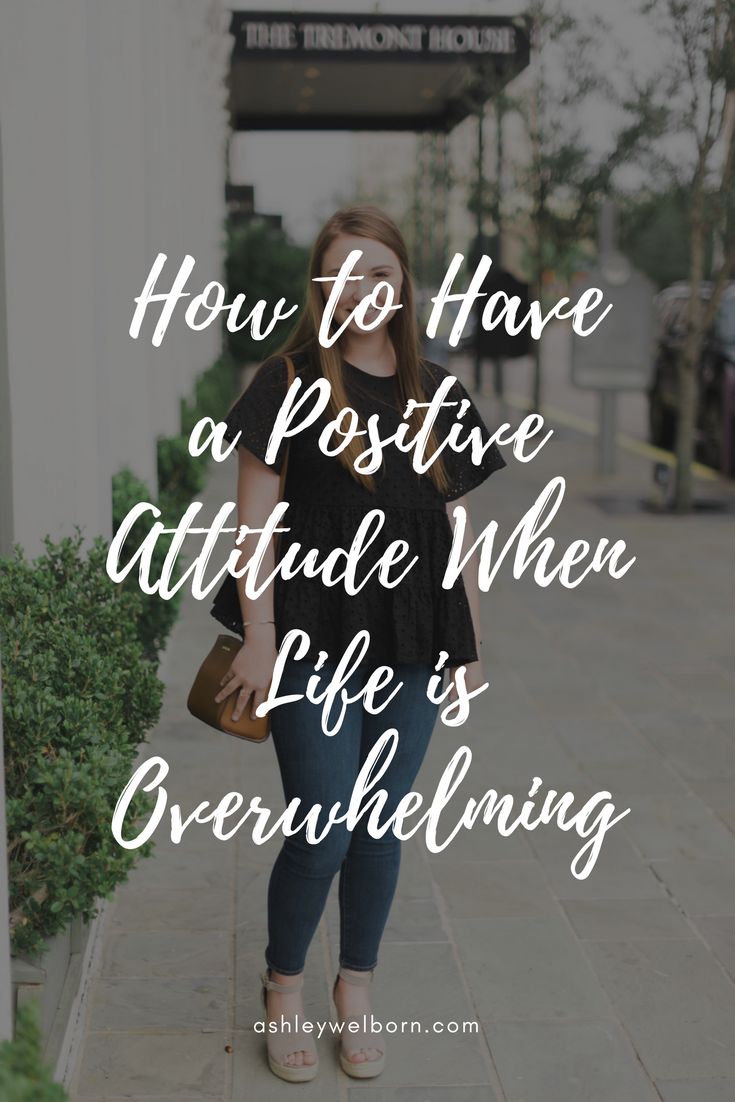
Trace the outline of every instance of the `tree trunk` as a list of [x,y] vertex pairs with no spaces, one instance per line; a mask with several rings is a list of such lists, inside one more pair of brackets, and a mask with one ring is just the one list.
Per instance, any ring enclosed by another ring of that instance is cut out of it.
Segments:
[[533,341],[533,352],[532,357],[533,371],[532,384],[531,407],[530,412],[541,413],[541,338]]
[[[530,405],[529,413],[541,413],[542,389],[542,340],[540,336],[537,340],[532,338],[532,371]],[[539,252],[536,259],[537,280],[535,284],[534,294],[537,300],[541,302],[542,287],[543,283],[542,278],[541,257]]]

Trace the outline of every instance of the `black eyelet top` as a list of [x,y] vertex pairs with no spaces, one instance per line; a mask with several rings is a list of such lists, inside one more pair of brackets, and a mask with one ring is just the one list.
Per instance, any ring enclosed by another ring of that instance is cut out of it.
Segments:
[[[296,627],[308,632],[311,642],[308,657],[316,658],[320,650],[328,651],[330,662],[338,661],[359,629],[369,629],[371,642],[367,655],[378,664],[436,664],[441,650],[449,652],[448,666],[469,663],[478,657],[469,606],[461,576],[450,590],[441,586],[451,547],[452,529],[445,503],[459,498],[506,464],[496,444],[488,446],[479,465],[472,464],[470,448],[457,453],[448,446],[440,453],[451,485],[442,495],[427,474],[420,475],[412,468],[412,455],[389,443],[383,450],[382,467],[373,475],[374,493],[355,480],[336,456],[326,456],[318,449],[319,434],[332,417],[328,407],[319,420],[290,439],[284,498],[290,505],[281,523],[290,529],[281,536],[279,559],[294,541],[301,545],[298,562],[309,549],[319,549],[319,561],[336,548],[348,549],[365,514],[376,507],[385,513],[385,523],[359,565],[358,575],[361,579],[395,539],[408,542],[407,556],[394,566],[390,576],[397,577],[415,555],[419,558],[395,588],[383,588],[375,573],[357,594],[347,594],[342,583],[326,586],[321,577],[307,578],[300,573],[286,581],[278,576],[274,589],[274,614],[278,647],[287,631]],[[288,387],[286,362],[282,357],[265,361],[225,418],[229,442],[240,432],[239,443],[264,462],[269,436]],[[343,373],[348,402],[363,420],[378,413],[381,439],[392,435],[403,421],[395,376],[375,376],[343,361]],[[224,627],[243,635],[242,619],[234,579],[228,573],[210,612]],[[491,436],[463,386],[457,380],[444,401],[468,401],[460,439],[477,426],[485,444]],[[438,365],[422,360],[422,379],[427,402],[449,373]],[[299,397],[320,372],[303,353],[292,356],[296,375],[303,380]],[[434,427],[437,441],[445,439],[460,407],[441,408]],[[287,446],[282,443],[272,467],[280,472]]]

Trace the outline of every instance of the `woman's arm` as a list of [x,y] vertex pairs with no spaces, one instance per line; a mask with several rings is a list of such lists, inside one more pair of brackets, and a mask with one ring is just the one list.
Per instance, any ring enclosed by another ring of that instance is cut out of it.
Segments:
[[[238,719],[252,694],[251,715],[266,696],[277,655],[274,616],[273,583],[266,587],[255,600],[245,596],[243,579],[236,579],[243,622],[250,625],[244,628],[245,639],[223,681],[223,688],[215,698],[218,703],[235,691],[240,691],[233,712],[233,721]],[[237,502],[238,524],[252,530],[263,528],[279,500],[280,475],[243,447],[238,447],[238,471]],[[236,566],[241,569],[253,551],[259,535],[250,533],[238,546],[239,556]],[[275,541],[271,540],[263,558],[261,572],[267,576],[275,569]]]

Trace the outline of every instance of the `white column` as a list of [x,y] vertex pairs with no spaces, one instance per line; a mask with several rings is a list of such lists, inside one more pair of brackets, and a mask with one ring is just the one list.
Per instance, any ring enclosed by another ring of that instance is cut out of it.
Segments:
[[14,487],[13,472],[13,429],[10,413],[10,382],[7,341],[5,263],[3,205],[3,165],[2,118],[0,115],[0,556],[11,555],[14,536],[15,518],[13,491]]
[[204,5],[198,0],[31,0],[0,8],[0,116],[4,148],[2,214],[5,244],[7,334],[0,384],[4,487],[0,501],[0,552],[18,540],[32,556],[42,551],[45,532],[57,539],[80,523],[88,537],[111,534],[110,476],[128,465],[155,490],[155,437],[179,432],[179,400],[220,351],[219,324],[195,334],[186,327],[180,306],[160,349],[150,345],[153,316],[136,342],[128,334],[134,301],[159,250],[170,257],[164,280],[170,282],[187,251],[197,258],[191,292],[222,276],[224,149],[228,123],[223,80],[229,53],[221,0]]
[[[178,200],[178,177],[171,169],[172,100],[169,94],[171,37],[176,32],[169,19],[170,0],[159,0],[144,6],[141,30],[142,43],[144,103],[144,151],[146,170],[146,214],[145,261],[140,274],[141,289],[147,273],[159,252],[166,253],[169,259],[163,275],[169,287],[181,258],[180,241],[172,229]],[[174,321],[159,348],[153,348],[149,341],[154,325],[153,316],[145,322],[139,342],[146,342],[149,353],[149,387],[152,423],[155,434],[172,434],[179,429],[178,412],[175,407],[173,376],[182,345],[176,335],[181,327]]]
[[[9,419],[9,388],[7,352],[4,336],[6,330],[4,305],[5,297],[3,231],[2,219],[0,216],[0,470],[7,472],[0,483],[0,554],[5,555],[10,552],[13,517],[12,499],[10,495],[12,483],[12,448]],[[11,990],[9,932],[6,917],[9,913],[9,901],[7,859],[7,848],[4,844],[0,853],[0,1041],[9,1039],[12,1035]],[[2,724],[2,672],[0,668],[0,839],[6,839],[3,729]],[[2,135],[0,131],[0,213],[2,210]]]
[[146,171],[143,121],[145,108],[142,81],[141,0],[88,0],[88,63],[93,161],[93,206],[90,214],[93,224],[94,256],[94,327],[100,388],[104,396],[103,422],[105,449],[103,460],[107,478],[126,466],[146,482],[155,496],[157,479],[155,437],[149,390],[151,345],[129,337],[129,324],[146,271]]
[[71,534],[75,521],[84,526],[86,538],[111,534],[110,486],[100,477],[101,431],[92,309],[94,300],[91,158],[86,46],[87,6],[84,0],[68,0],[63,4],[29,0],[23,5],[4,5],[0,14],[0,97],[3,137],[3,206],[6,270],[7,350],[12,439],[13,538],[23,544],[31,555],[43,551],[42,534]]

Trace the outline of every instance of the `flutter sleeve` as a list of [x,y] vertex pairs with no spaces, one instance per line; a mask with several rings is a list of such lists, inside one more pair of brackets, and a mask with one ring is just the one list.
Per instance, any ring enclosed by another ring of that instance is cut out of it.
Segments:
[[[258,369],[243,393],[231,408],[224,419],[226,426],[225,439],[232,443],[237,437],[238,446],[245,448],[264,463],[269,439],[279,410],[285,398],[288,388],[288,375],[285,358],[275,357],[264,362]],[[274,462],[270,465],[276,472],[280,473],[288,443],[281,441]]]
[[[441,452],[442,461],[450,482],[449,489],[443,493],[444,501],[449,502],[461,497],[485,481],[493,472],[504,468],[507,464],[495,442],[489,443],[491,435],[474,403],[462,383],[456,380],[445,400],[449,402],[467,402],[465,414],[459,419],[462,429],[458,439],[460,443],[468,439],[474,441],[461,451],[456,451],[448,445]],[[441,421],[443,439],[457,419],[457,415],[461,407],[457,404],[448,407]],[[473,453],[479,447],[475,442],[478,438],[482,441],[483,454],[478,463],[473,462]],[[441,369],[443,377],[448,374]]]

